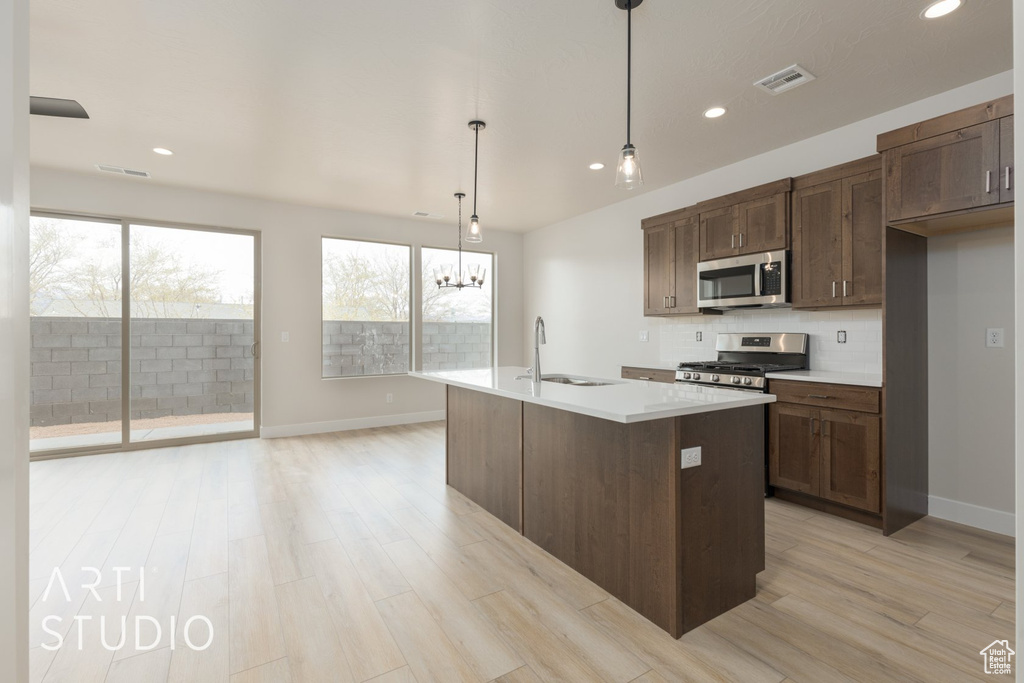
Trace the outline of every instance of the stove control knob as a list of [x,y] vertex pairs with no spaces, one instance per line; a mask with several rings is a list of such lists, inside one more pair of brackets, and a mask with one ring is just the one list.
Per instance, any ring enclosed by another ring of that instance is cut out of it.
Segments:
[[753,383],[751,379],[751,378],[746,378],[743,380],[743,384],[747,386],[753,385],[751,384]]
[[720,379],[719,375],[715,374],[714,373],[711,377],[711,381],[714,382],[718,382],[721,380]]
[[[741,377],[737,377],[733,376],[731,380],[733,384],[737,385],[741,383]],[[750,380],[748,378],[747,383],[749,384]]]
[[691,373],[687,372],[684,372],[683,375],[683,379],[686,380],[691,379]]
[[692,378],[692,379],[696,380],[700,380],[702,378],[701,377],[700,373],[693,373]]

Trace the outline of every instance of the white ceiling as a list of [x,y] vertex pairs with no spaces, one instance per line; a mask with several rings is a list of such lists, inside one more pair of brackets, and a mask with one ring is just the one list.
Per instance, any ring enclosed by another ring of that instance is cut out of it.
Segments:
[[[419,209],[455,218],[455,190],[472,191],[473,137],[466,122],[482,118],[479,213],[486,227],[526,231],[622,200],[627,194],[613,187],[616,154],[625,141],[625,14],[610,0],[290,0],[31,0],[31,91],[35,95],[78,99],[93,117],[87,121],[32,117],[32,163],[94,173],[96,162],[150,171],[154,182],[404,217]],[[634,12],[633,142],[640,149],[647,191],[1011,68],[1011,0],[970,0],[952,16],[927,22],[918,18],[926,0],[648,0]],[[750,83],[795,62],[811,70],[819,79],[775,98]],[[711,104],[729,107],[727,117],[707,122],[700,113]],[[176,155],[161,158],[150,151],[157,146],[171,148]],[[607,164],[601,172],[587,170],[593,160]]]

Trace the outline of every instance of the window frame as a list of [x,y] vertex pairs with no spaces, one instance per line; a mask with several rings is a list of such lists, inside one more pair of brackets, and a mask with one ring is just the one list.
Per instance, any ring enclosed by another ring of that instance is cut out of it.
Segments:
[[[491,259],[491,272],[488,278],[490,284],[491,306],[490,340],[489,344],[491,361],[488,367],[493,368],[497,367],[497,317],[498,305],[496,283],[497,263],[498,259],[496,252],[483,250],[469,249],[463,247],[462,252],[488,255]],[[423,317],[423,294],[421,290],[417,303],[417,315],[419,322],[417,329],[416,357],[417,361],[417,371],[423,371],[423,340],[422,325],[426,323]],[[418,261],[420,276],[419,282],[423,282],[423,250],[428,249],[446,251],[458,253],[458,248],[420,244],[418,250]]]
[[[325,234],[321,234],[320,239],[321,254],[320,283],[321,310],[319,331],[318,336],[321,340],[320,369],[321,367],[320,380],[325,381],[398,377],[406,375],[416,367],[415,363],[418,355],[415,351],[417,347],[414,338],[418,316],[414,306],[417,300],[415,296],[416,290],[413,274],[415,267],[417,250],[413,244],[386,240],[373,239]],[[409,320],[404,324],[408,325],[410,341],[408,359],[408,370],[404,373],[388,373],[364,374],[341,376],[324,376],[323,330],[325,321],[324,314],[324,244],[327,239],[333,240],[390,246],[403,247],[408,248],[409,284],[408,298],[409,304]]]

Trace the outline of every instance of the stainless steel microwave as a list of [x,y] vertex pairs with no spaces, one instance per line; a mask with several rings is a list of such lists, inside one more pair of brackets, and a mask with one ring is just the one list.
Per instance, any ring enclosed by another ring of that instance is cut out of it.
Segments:
[[780,250],[698,263],[698,307],[703,308],[720,309],[785,307],[790,305],[788,269],[789,261],[789,251]]

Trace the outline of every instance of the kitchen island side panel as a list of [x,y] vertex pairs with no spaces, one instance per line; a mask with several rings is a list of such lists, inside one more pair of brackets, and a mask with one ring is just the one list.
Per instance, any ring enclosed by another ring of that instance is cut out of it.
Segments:
[[522,533],[522,472],[523,402],[448,385],[447,389],[446,464],[448,484],[518,532]]
[[528,403],[524,405],[523,467],[524,509],[523,535],[676,637],[680,635],[678,536],[678,465],[675,445],[676,431],[674,418],[625,424]]
[[677,418],[680,449],[701,447],[701,466],[680,470],[680,561],[682,580],[682,629],[684,633],[756,596],[756,576],[765,566],[764,468],[765,412],[762,407],[749,407]]

